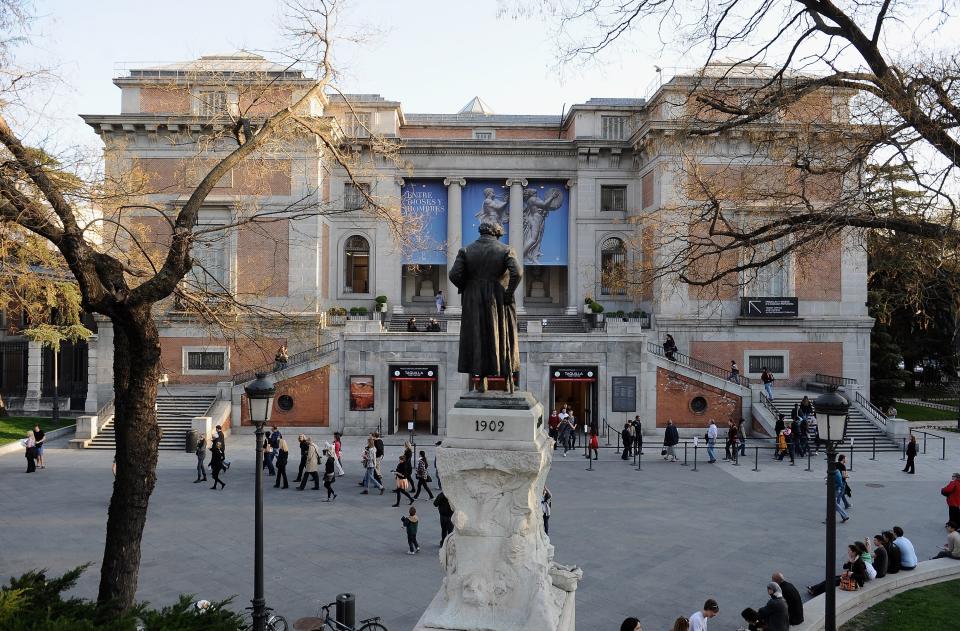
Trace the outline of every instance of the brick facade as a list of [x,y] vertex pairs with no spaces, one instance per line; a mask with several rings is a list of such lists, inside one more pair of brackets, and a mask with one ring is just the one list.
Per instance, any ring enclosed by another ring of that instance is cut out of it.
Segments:
[[251,294],[259,296],[280,297],[288,295],[289,263],[289,220],[284,219],[276,221],[252,224],[241,227],[237,232],[237,294]]
[[799,386],[805,381],[812,381],[815,374],[820,373],[832,375],[842,375],[843,359],[843,343],[825,342],[751,342],[729,341],[693,341],[691,345],[691,355],[699,359],[718,366],[728,367],[731,359],[736,360],[743,374],[748,369],[744,364],[744,351],[762,351],[766,350],[787,351],[789,355],[789,375],[784,379],[778,380],[779,384]]
[[[670,419],[679,428],[706,428],[712,418],[717,424],[722,429],[730,419],[739,420],[742,408],[742,400],[740,396],[727,392],[668,370],[658,367],[657,371],[656,414],[656,427],[665,427]],[[695,411],[691,404],[697,397],[702,397],[707,403],[702,412]]]
[[[212,384],[230,380],[232,374],[245,371],[268,363],[273,360],[273,354],[280,345],[286,343],[286,339],[282,338],[259,340],[225,340],[220,338],[181,337],[164,335],[161,339],[161,364],[163,372],[168,374],[170,384]],[[228,347],[230,351],[230,361],[225,374],[184,374],[184,366],[183,351],[184,347],[213,347],[217,348]]]
[[839,238],[835,238],[823,245],[807,247],[797,252],[795,259],[795,296],[801,300],[838,301],[843,299],[842,282],[842,247]]
[[[271,423],[281,427],[329,427],[329,367],[325,366],[318,369],[277,383],[271,419]],[[247,402],[245,395],[241,397],[242,425],[250,425]],[[283,395],[291,398],[293,407],[287,411],[280,408],[280,399]],[[296,447],[295,441],[291,443],[291,436],[286,436],[292,450]]]

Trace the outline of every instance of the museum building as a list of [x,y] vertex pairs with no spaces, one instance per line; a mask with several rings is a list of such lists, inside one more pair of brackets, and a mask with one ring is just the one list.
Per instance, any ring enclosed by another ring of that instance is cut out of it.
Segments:
[[[498,220],[522,262],[523,280],[516,297],[521,327],[519,388],[533,393],[548,409],[568,405],[582,423],[621,427],[625,418],[640,415],[647,433],[671,420],[685,429],[747,416],[758,401],[758,387],[727,380],[722,372],[735,360],[744,376],[754,380],[765,365],[782,385],[802,385],[822,373],[856,381],[867,395],[871,320],[867,313],[866,255],[855,234],[786,257],[779,265],[711,294],[663,277],[637,286],[614,281],[616,271],[651,268],[664,253],[652,245],[663,218],[686,203],[681,148],[697,141],[699,164],[734,177],[766,163],[751,150],[755,132],[725,132],[705,143],[687,136],[679,122],[691,77],[680,74],[656,88],[649,98],[592,98],[557,115],[499,114],[475,96],[456,114],[410,113],[399,102],[374,94],[328,95],[308,105],[312,117],[336,122],[344,144],[369,167],[353,179],[308,136],[290,137],[282,155],[271,155],[269,169],[238,168],[215,187],[200,216],[202,225],[229,225],[249,200],[285,219],[233,230],[228,238],[195,245],[195,257],[216,284],[289,316],[288,322],[255,342],[216,335],[174,303],[159,312],[167,394],[206,392],[231,399],[230,422],[242,425],[241,386],[261,365],[279,384],[273,420],[282,426],[325,427],[355,435],[378,429],[391,433],[445,434],[445,412],[470,385],[467,375],[456,372],[460,300],[447,275],[459,248],[475,240],[480,220]],[[113,82],[121,89],[121,113],[83,116],[104,141],[108,169],[141,169],[156,185],[149,198],[174,213],[198,179],[197,140],[229,113],[266,114],[296,102],[311,83],[302,73],[243,52],[154,67],[131,67]],[[102,407],[112,395],[110,323],[100,322],[91,349],[89,412]],[[371,197],[393,206],[419,227],[414,244],[399,247],[386,223],[364,210]],[[797,115],[805,121],[846,117],[848,95],[827,93]],[[162,244],[167,220],[147,210],[128,212],[122,220]],[[660,347],[667,332],[675,337],[682,362],[667,361]],[[794,120],[763,121],[763,133],[789,133]],[[250,97],[253,75],[271,81],[268,96]],[[375,141],[390,141],[395,153],[388,158],[374,153]],[[304,200],[332,212],[285,211]],[[275,363],[274,350],[286,344],[289,360]],[[600,318],[585,303],[588,298],[604,307]],[[446,309],[436,311],[441,291]]]

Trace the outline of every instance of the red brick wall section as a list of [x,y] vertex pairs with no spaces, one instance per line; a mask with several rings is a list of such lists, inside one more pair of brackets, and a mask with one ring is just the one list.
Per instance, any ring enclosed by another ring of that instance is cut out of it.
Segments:
[[[227,193],[272,196],[290,196],[291,186],[291,162],[287,160],[259,160],[249,158],[224,177],[214,186],[221,194]],[[147,178],[147,193],[190,193],[213,165],[213,158],[195,158],[187,159],[165,158],[141,158],[138,165]]]
[[[657,427],[666,427],[668,419],[672,421],[678,428],[706,428],[712,418],[722,432],[730,419],[739,420],[742,409],[741,397],[659,367],[657,373],[657,410],[656,419]],[[695,413],[689,405],[695,397],[703,397],[707,402],[707,408],[701,413]]]
[[789,375],[787,379],[777,380],[778,384],[799,386],[803,381],[811,381],[816,373],[842,375],[842,363],[843,357],[842,342],[793,342],[789,343],[773,342],[733,342],[693,341],[691,345],[691,355],[697,359],[722,367],[728,367],[731,359],[736,360],[742,372],[747,370],[743,364],[745,351],[782,350],[789,351]]
[[191,96],[188,89],[172,87],[140,87],[140,113],[190,114],[191,110]]
[[226,346],[230,348],[230,357],[229,374],[237,373],[269,363],[273,358],[277,348],[287,341],[283,338],[258,340],[241,340],[227,341],[215,338],[182,337],[164,336],[161,340],[161,363],[163,372],[168,373],[171,384],[188,384],[215,383],[230,379],[230,374],[226,375],[183,375],[183,347],[195,347],[210,346],[221,347]]
[[238,293],[275,297],[286,296],[288,292],[289,260],[289,233],[288,220],[284,220],[246,225],[238,229],[237,262],[237,285]]
[[[277,383],[271,422],[281,428],[288,427],[329,427],[329,366],[324,367]],[[245,394],[242,398],[241,425],[250,425],[248,407]],[[279,398],[284,395],[290,396],[293,400],[293,407],[285,412],[278,405]],[[291,442],[291,436],[285,436],[291,449],[295,448],[295,441]]]
[[435,127],[411,127],[401,127],[399,134],[401,138],[425,138],[448,139],[468,139],[472,138],[472,129],[456,127],[451,128]]
[[804,248],[796,254],[795,286],[797,298],[801,300],[832,301],[842,301],[842,248],[839,238],[835,238],[820,246],[812,245]]
[[642,188],[642,208],[646,209],[653,205],[654,201],[654,171],[647,172],[649,173],[644,174],[641,180]]

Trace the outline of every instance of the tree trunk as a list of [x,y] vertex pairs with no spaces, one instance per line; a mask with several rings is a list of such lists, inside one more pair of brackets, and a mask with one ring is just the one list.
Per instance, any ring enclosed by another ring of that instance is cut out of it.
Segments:
[[160,368],[160,340],[149,306],[140,306],[133,310],[111,316],[114,326],[114,370],[116,461],[116,475],[108,513],[107,531],[97,603],[102,610],[120,612],[129,609],[135,601],[141,552],[141,539],[146,519],[149,500],[155,486],[160,432],[156,418],[155,406]]

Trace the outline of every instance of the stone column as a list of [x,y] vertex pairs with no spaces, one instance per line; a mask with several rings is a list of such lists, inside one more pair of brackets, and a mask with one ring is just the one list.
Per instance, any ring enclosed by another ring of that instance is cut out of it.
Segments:
[[28,357],[27,386],[23,408],[25,412],[34,412],[39,411],[40,407],[42,374],[42,347],[40,343],[33,341],[28,341]]
[[93,335],[87,340],[88,348],[88,372],[86,397],[84,405],[84,411],[91,414],[95,414],[98,410],[97,383],[97,355],[98,335]]
[[[444,185],[447,186],[448,202],[447,229],[446,260],[446,271],[448,275],[452,268],[458,252],[462,246],[462,187],[466,185],[466,179],[459,177],[444,178]],[[462,311],[461,297],[456,288],[446,277],[444,284],[447,288],[446,296],[447,312],[452,315],[459,315]]]
[[566,182],[569,193],[568,214],[568,240],[567,285],[567,315],[578,315],[582,301],[582,297],[578,292],[578,278],[579,270],[577,252],[577,235],[578,191],[576,187],[577,182],[574,178]]
[[[523,188],[527,186],[528,180],[521,178],[506,179],[506,184],[510,187],[509,200],[509,212],[508,235],[509,244],[516,252],[522,273],[524,265],[523,238]],[[524,313],[525,279],[521,283],[515,295],[516,313]]]

